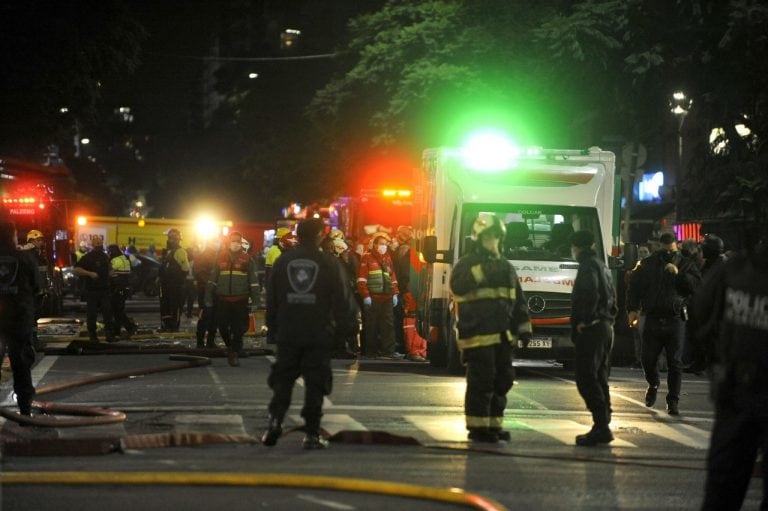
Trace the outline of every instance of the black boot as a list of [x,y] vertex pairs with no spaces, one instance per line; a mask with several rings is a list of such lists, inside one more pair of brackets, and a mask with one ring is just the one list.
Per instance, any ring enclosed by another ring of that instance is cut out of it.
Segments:
[[262,443],[267,446],[271,447],[276,445],[278,439],[282,433],[282,427],[281,420],[273,416],[270,416],[268,425],[267,429],[263,434],[261,438]]
[[468,439],[475,442],[490,443],[497,443],[499,440],[499,436],[497,432],[485,427],[479,427],[475,428],[469,428]]
[[312,450],[325,449],[329,446],[329,442],[321,436],[317,431],[307,431],[306,435],[303,440],[303,448],[306,450]]
[[576,436],[576,445],[583,446],[594,446],[600,444],[609,443],[614,440],[612,433],[608,425],[594,425],[588,433]]
[[499,441],[509,442],[511,439],[511,435],[509,431],[506,431],[500,428],[490,428],[490,432],[493,434],[496,434]]

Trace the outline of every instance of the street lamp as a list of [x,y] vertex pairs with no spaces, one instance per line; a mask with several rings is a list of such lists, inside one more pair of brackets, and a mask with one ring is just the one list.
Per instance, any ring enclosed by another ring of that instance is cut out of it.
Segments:
[[670,103],[670,111],[674,114],[677,119],[677,162],[675,176],[675,220],[679,221],[679,200],[681,192],[681,184],[683,172],[683,134],[682,129],[685,119],[691,108],[693,103],[692,99],[687,97],[683,91],[674,91]]

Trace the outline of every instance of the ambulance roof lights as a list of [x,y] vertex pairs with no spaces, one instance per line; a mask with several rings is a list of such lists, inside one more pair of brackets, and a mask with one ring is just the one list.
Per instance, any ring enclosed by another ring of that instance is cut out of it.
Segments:
[[401,190],[391,189],[383,189],[382,192],[382,196],[389,198],[409,198],[412,194],[411,190],[399,189]]
[[502,132],[490,130],[473,133],[462,146],[460,153],[463,163],[467,168],[481,172],[495,172],[510,169],[516,165],[516,160],[522,155],[522,151]]

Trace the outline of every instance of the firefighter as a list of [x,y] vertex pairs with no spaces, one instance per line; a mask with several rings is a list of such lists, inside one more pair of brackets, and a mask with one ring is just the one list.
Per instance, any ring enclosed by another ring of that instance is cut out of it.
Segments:
[[[50,307],[45,305],[51,297],[49,293],[51,284],[48,261],[44,253],[45,239],[42,232],[38,230],[30,230],[26,235],[27,243],[20,248],[29,254],[32,261],[34,261],[42,280],[42,287],[35,297],[34,303],[35,315],[35,321],[47,314],[46,309]],[[41,344],[37,335],[37,324],[36,322],[32,337],[33,344],[36,349],[41,349]]]
[[282,432],[282,422],[290,405],[292,392],[296,379],[300,376],[304,378],[305,400],[301,414],[305,421],[305,437],[303,443],[304,449],[321,449],[327,447],[327,441],[320,436],[320,425],[324,396],[330,395],[332,384],[331,357],[334,335],[352,336],[358,331],[357,308],[346,283],[341,266],[336,258],[319,250],[323,234],[323,223],[312,218],[298,225],[299,247],[277,260],[269,287],[267,314],[268,330],[277,334],[277,356],[267,381],[274,393],[269,405],[269,423],[261,441],[268,446],[274,446]]
[[190,269],[187,251],[180,244],[182,237],[181,233],[176,227],[167,231],[167,247],[162,259],[159,271],[160,285],[161,332],[179,332],[180,319],[184,301],[184,292],[186,276]]
[[510,438],[509,432],[503,431],[503,415],[507,400],[506,395],[513,385],[512,346],[519,339],[525,347],[530,341],[532,330],[525,299],[513,265],[500,254],[500,245],[505,235],[505,225],[493,214],[481,213],[474,222],[471,237],[474,242],[468,254],[461,258],[452,272],[450,285],[457,307],[458,325],[458,345],[467,368],[465,402],[465,416],[468,438],[473,441],[493,443]]
[[17,233],[14,223],[0,220],[0,308],[3,312],[0,316],[0,345],[0,358],[7,347],[13,378],[13,387],[20,415],[30,416],[33,397],[35,393],[31,373],[31,368],[35,359],[35,353],[32,344],[32,333],[35,326],[34,297],[41,290],[42,280],[35,262],[31,260],[28,253],[17,250]]
[[398,303],[399,288],[397,278],[389,251],[390,236],[384,232],[378,232],[373,235],[373,241],[372,250],[364,255],[359,266],[357,281],[357,291],[363,299],[364,309],[363,319],[364,337],[363,355],[370,357],[377,357],[387,359],[399,359],[395,351],[395,339],[394,308]]
[[254,307],[258,302],[258,278],[255,262],[249,255],[242,250],[242,235],[234,230],[229,236],[229,245],[226,249],[222,248],[211,273],[206,290],[205,303],[206,307],[213,307],[216,297],[216,314],[218,327],[224,342],[228,349],[228,364],[233,367],[239,366],[239,360],[242,350],[243,335],[248,330],[249,312],[249,298]]
[[114,336],[119,338],[122,328],[125,328],[128,339],[137,332],[137,326],[126,314],[125,307],[125,303],[131,292],[131,264],[129,260],[120,250],[117,244],[112,244],[108,246],[107,254],[110,259],[110,300],[114,318]]

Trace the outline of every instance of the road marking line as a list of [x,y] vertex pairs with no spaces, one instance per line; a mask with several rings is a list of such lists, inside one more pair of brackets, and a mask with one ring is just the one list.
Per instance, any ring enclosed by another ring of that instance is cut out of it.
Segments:
[[[548,408],[541,403],[526,396],[517,391],[513,388],[510,393],[515,399],[518,399],[534,407],[539,410],[547,410]],[[509,393],[508,398],[509,400]]]
[[[40,361],[33,369],[31,373],[33,386],[37,387],[39,383],[58,359],[58,356],[45,356]],[[16,406],[16,402],[13,398],[14,392],[11,390],[0,406]],[[8,382],[12,389],[12,378]]]
[[[331,436],[337,432],[345,430],[358,431],[367,431],[368,429],[361,423],[352,418],[350,415],[344,414],[324,414],[321,422],[322,426]],[[299,424],[304,424],[304,419],[299,415],[290,415],[291,420],[292,420]]]
[[317,497],[310,495],[302,494],[298,494],[296,499],[302,500],[333,509],[345,511],[353,510],[358,509],[353,506],[348,505],[343,503],[326,499],[321,499]]
[[177,426],[173,429],[178,432],[213,432],[221,434],[243,435],[246,434],[244,427],[242,415],[232,414],[228,415],[216,414],[187,414],[174,416]]
[[465,441],[467,437],[467,432],[463,413],[459,415],[445,416],[423,415],[409,415],[402,417],[421,431],[426,433],[436,441],[444,441],[448,442]]
[[704,450],[708,449],[709,445],[709,433],[690,425],[682,423],[672,423],[648,422],[637,426],[642,430],[649,433],[680,444],[697,449]]
[[[513,424],[512,430],[519,426],[544,434],[557,440],[567,445],[574,445],[576,435],[583,434],[587,432],[586,426],[570,420],[554,419],[543,419],[530,418],[522,420],[516,419],[510,420],[506,420],[505,424]],[[617,438],[609,445],[613,447],[622,447],[637,448],[636,444]]]

